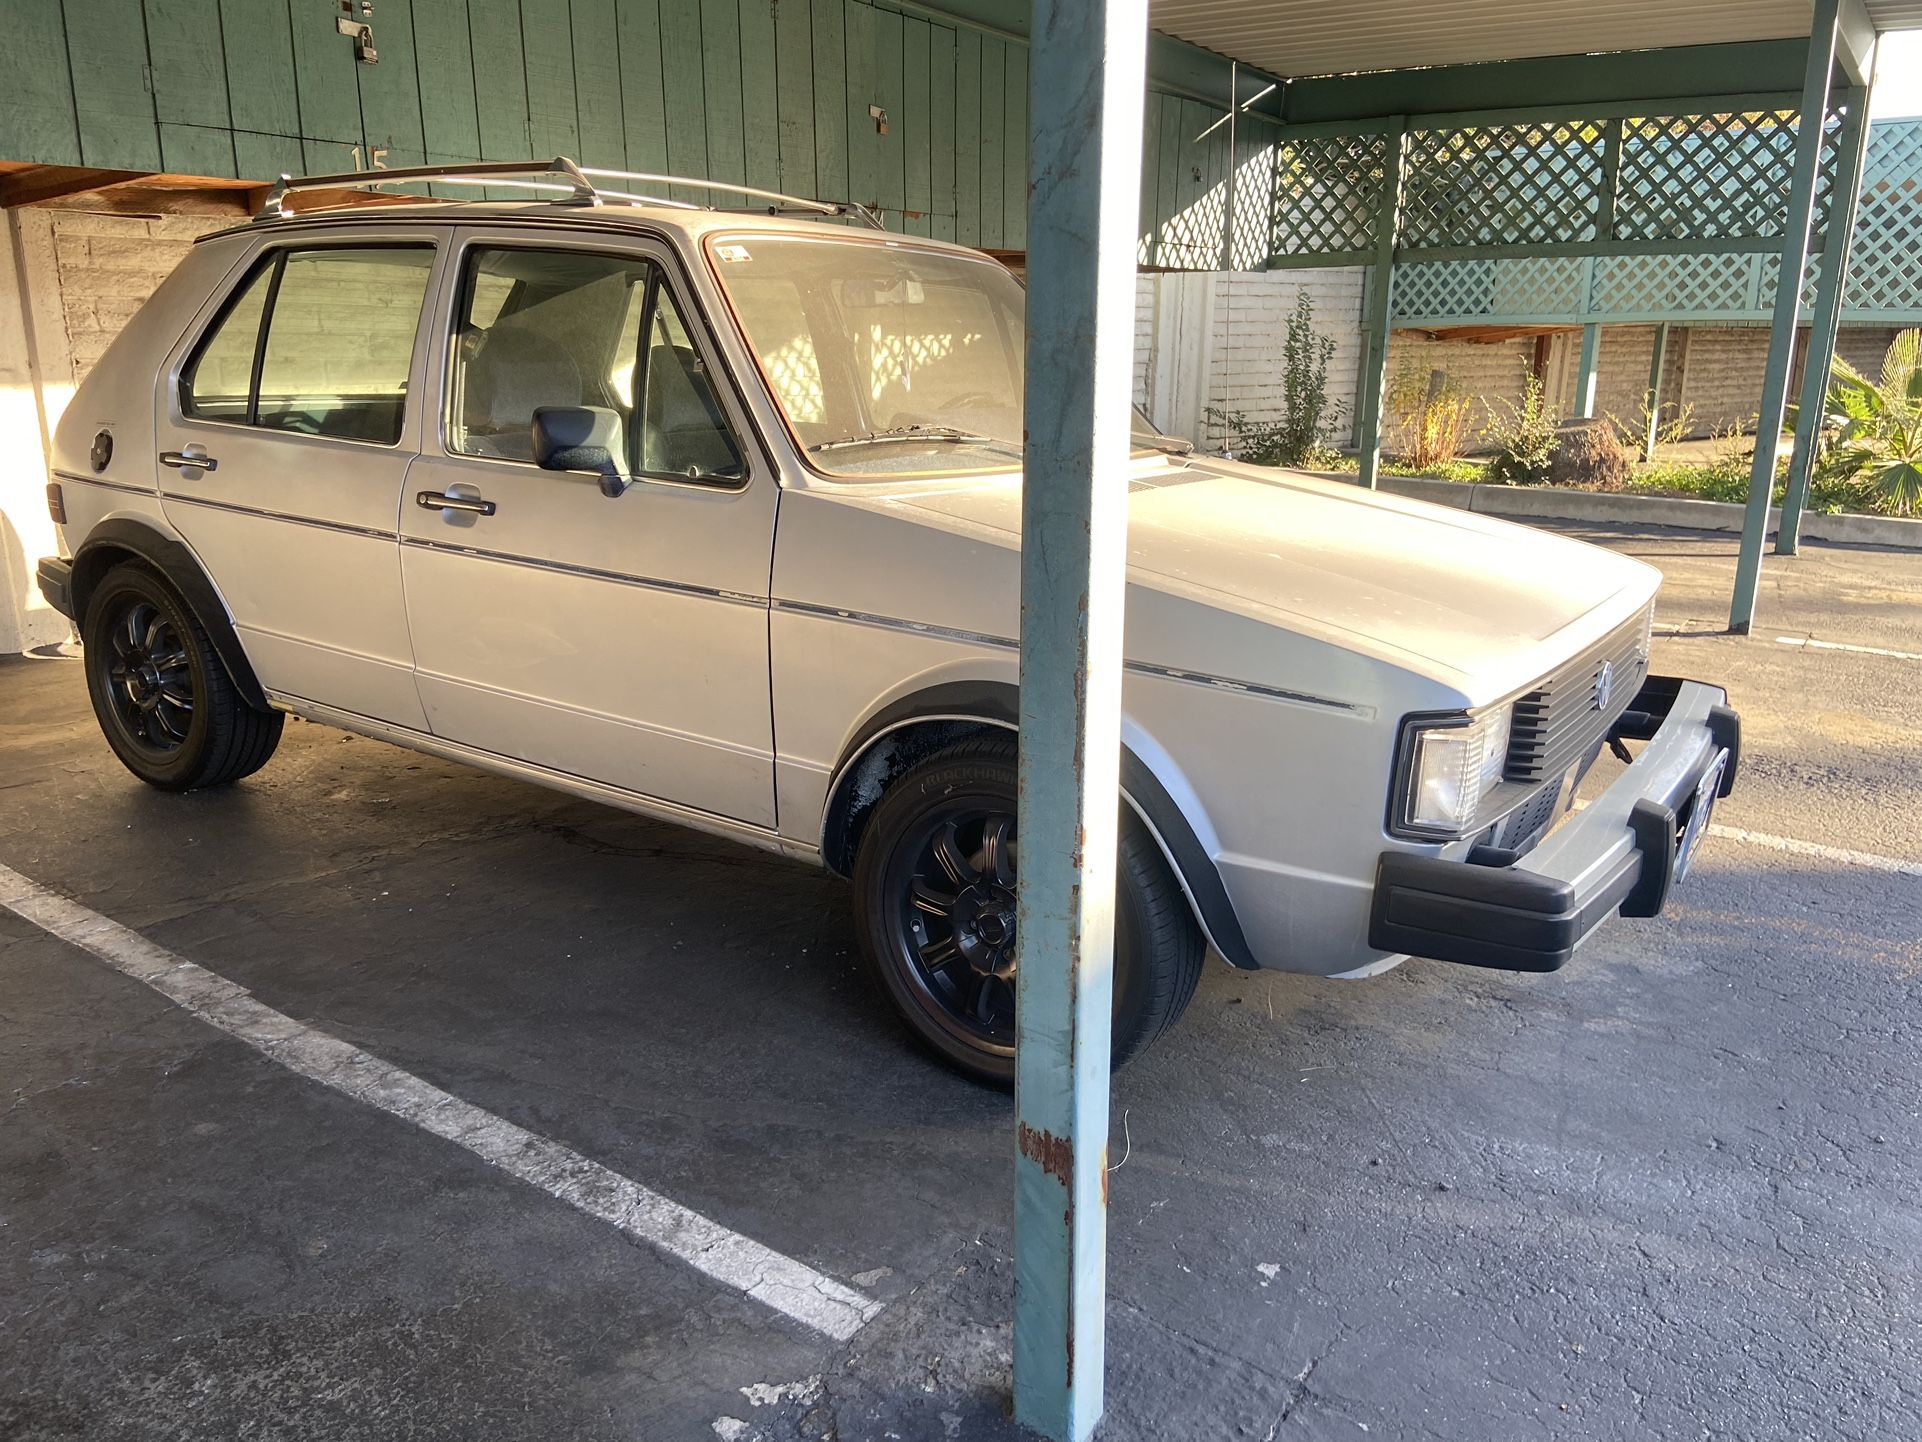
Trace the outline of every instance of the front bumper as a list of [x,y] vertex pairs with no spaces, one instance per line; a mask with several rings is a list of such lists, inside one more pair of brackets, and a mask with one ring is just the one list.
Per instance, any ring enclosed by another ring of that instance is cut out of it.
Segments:
[[59,557],[42,557],[37,564],[37,581],[43,596],[53,609],[70,620],[75,620],[72,592],[73,562]]
[[1379,861],[1370,920],[1369,944],[1384,951],[1505,970],[1541,972],[1558,970],[1609,915],[1655,916],[1684,872],[1714,801],[1732,790],[1740,754],[1740,721],[1721,687],[1678,678],[1652,677],[1611,731],[1611,740],[1646,740],[1642,753],[1599,798],[1549,833],[1535,848],[1508,865],[1486,865],[1404,852],[1385,852]]

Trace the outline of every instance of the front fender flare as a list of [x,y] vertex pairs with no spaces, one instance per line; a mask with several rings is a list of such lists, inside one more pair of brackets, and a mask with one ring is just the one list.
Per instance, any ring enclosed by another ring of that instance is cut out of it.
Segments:
[[[1120,762],[1122,798],[1149,831],[1175,875],[1209,943],[1232,967],[1259,970],[1219,872],[1200,840],[1196,827],[1152,768],[1124,741]],[[970,721],[1012,731],[1018,730],[1019,689],[1010,683],[985,681],[944,683],[889,703],[864,722],[843,750],[831,776],[824,826],[833,814],[850,771],[874,744],[891,732],[925,721]]]

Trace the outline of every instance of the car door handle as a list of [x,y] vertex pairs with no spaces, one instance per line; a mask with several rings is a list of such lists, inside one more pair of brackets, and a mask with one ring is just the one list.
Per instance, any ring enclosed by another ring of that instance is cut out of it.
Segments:
[[496,503],[478,498],[435,491],[422,491],[417,493],[416,502],[421,508],[433,510],[451,510],[471,513],[483,516],[493,516],[497,511]]
[[161,465],[180,470],[195,468],[211,473],[217,469],[218,463],[216,459],[202,452],[196,451],[164,451],[158,454],[158,460]]

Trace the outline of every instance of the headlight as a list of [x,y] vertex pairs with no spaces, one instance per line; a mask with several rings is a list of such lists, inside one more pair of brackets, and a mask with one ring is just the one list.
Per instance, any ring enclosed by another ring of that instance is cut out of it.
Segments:
[[1482,800],[1503,781],[1514,706],[1506,704],[1465,718],[1411,723],[1404,736],[1409,755],[1401,819],[1409,830],[1427,834],[1461,835],[1474,827]]

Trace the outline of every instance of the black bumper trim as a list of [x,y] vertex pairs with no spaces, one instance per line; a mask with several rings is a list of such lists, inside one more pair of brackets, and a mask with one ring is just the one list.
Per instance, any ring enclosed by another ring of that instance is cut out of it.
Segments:
[[1632,853],[1584,897],[1572,884],[1513,868],[1494,868],[1406,853],[1384,853],[1378,865],[1369,943],[1375,948],[1451,962],[1510,971],[1553,972],[1564,966],[1582,940],[1624,901],[1642,870],[1637,853]]
[[[1613,738],[1651,741],[1662,735],[1686,687],[1696,687],[1688,712],[1664,739],[1673,747],[1694,747],[1687,764],[1658,768],[1655,776],[1637,776],[1638,762],[1609,792],[1626,785],[1633,797],[1613,822],[1600,815],[1563,823],[1574,828],[1592,822],[1583,839],[1594,846],[1594,864],[1582,868],[1579,883],[1531,869],[1532,857],[1507,865],[1488,865],[1402,851],[1385,852],[1379,859],[1370,920],[1369,944],[1379,950],[1501,970],[1550,973],[1563,967],[1586,937],[1613,913],[1644,917],[1661,911],[1673,882],[1676,846],[1692,792],[1723,752],[1728,754],[1717,796],[1730,794],[1740,755],[1740,720],[1718,689],[1669,677],[1651,677],[1611,734]],[[1704,707],[1705,693],[1720,700]]]
[[72,591],[73,562],[59,557],[44,557],[37,562],[37,581],[42,594],[52,608],[71,621],[75,619]]

